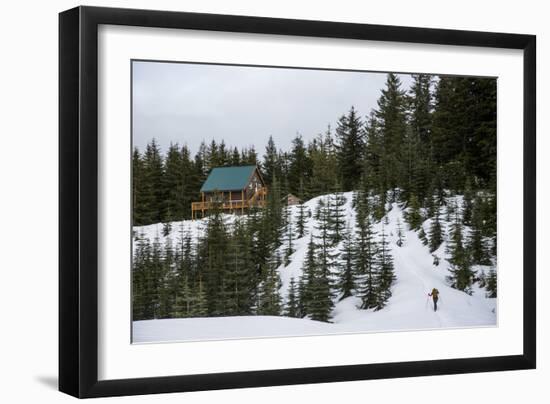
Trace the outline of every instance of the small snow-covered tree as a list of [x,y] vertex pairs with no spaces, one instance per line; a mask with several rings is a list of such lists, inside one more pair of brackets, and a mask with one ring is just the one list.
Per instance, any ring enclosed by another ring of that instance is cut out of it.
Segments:
[[404,237],[403,230],[401,224],[401,222],[398,218],[397,225],[397,238],[396,245],[400,247],[402,247],[404,242]]

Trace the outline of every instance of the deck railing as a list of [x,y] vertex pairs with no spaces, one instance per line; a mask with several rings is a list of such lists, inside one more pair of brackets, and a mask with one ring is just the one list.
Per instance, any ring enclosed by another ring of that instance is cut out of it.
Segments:
[[203,213],[211,209],[216,205],[222,210],[237,211],[257,207],[264,207],[266,203],[267,188],[260,188],[249,198],[244,200],[223,200],[222,202],[206,201],[192,202],[192,213],[195,218],[195,212],[201,212]]

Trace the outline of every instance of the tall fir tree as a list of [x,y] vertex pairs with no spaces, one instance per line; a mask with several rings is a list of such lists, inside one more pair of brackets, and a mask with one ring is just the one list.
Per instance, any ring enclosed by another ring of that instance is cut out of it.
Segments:
[[429,249],[431,253],[437,250],[443,241],[443,232],[440,220],[440,210],[438,206],[434,212],[434,216],[432,219],[429,231]]
[[307,235],[307,226],[309,215],[309,210],[306,205],[305,206],[303,202],[298,205],[298,214],[296,224],[297,237],[298,239],[303,237]]
[[407,160],[403,158],[405,138],[406,136],[406,105],[405,92],[401,87],[401,82],[399,78],[396,74],[391,73],[387,75],[386,84],[378,101],[375,113],[377,121],[377,125],[380,131],[382,151],[380,166],[381,171],[385,173],[386,179],[385,187],[384,191],[398,187],[405,183],[406,169],[404,165]]
[[339,300],[342,300],[353,295],[356,289],[356,278],[354,262],[354,247],[351,228],[350,230],[349,225],[347,229],[343,234],[343,240],[340,260],[338,266],[339,277],[337,285],[337,289],[339,293]]
[[385,231],[383,226],[380,235],[380,240],[377,251],[376,260],[378,280],[376,288],[377,288],[376,299],[377,297],[376,310],[384,308],[391,296],[391,287],[395,279],[394,270],[393,259]]
[[447,278],[447,280],[452,287],[470,294],[473,292],[471,288],[473,281],[474,274],[471,269],[470,262],[470,258],[463,242],[463,230],[462,221],[459,208],[456,207],[454,223],[452,223],[450,237],[448,244],[447,254],[449,254],[448,260],[450,264],[449,270],[450,274]]
[[284,210],[284,218],[285,216],[282,241],[283,243],[283,261],[285,266],[288,266],[290,262],[290,257],[295,251],[294,245],[294,241],[295,225],[294,225],[290,206],[286,206]]
[[342,180],[342,187],[344,191],[351,191],[356,189],[360,181],[363,165],[362,161],[364,153],[364,130],[362,122],[353,105],[348,113],[339,119],[336,131],[336,142],[337,158],[339,170],[339,176]]
[[356,225],[355,238],[353,246],[353,263],[357,275],[358,295],[362,299],[361,308],[366,309],[376,308],[378,303],[377,291],[377,269],[375,263],[375,258],[377,250],[377,246],[375,240],[375,235],[372,226],[369,203],[359,205],[356,209]]
[[345,230],[345,223],[346,213],[344,209],[347,199],[339,189],[330,196],[329,207],[329,217],[328,219],[330,235],[329,236],[331,243],[336,246],[341,242],[343,238],[343,234]]

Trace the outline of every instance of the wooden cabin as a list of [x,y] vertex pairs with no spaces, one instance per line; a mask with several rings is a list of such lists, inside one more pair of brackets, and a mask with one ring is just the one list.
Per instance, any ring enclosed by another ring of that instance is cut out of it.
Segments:
[[253,165],[245,166],[217,167],[212,169],[200,190],[201,197],[201,201],[196,202],[192,202],[192,218],[203,217],[215,206],[229,213],[244,213],[244,211],[254,207],[264,207],[266,202],[267,188],[263,179],[257,166]]

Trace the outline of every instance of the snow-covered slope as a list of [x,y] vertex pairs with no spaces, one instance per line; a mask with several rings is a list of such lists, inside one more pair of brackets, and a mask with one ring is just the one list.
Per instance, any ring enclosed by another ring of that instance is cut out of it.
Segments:
[[[473,294],[469,295],[448,286],[446,280],[449,264],[445,258],[445,241],[434,254],[440,258],[438,267],[433,264],[434,257],[423,244],[415,231],[407,231],[402,208],[394,202],[385,219],[374,226],[375,232],[380,232],[383,226],[389,239],[394,262],[396,280],[392,288],[392,295],[386,307],[379,311],[359,309],[360,299],[356,297],[349,297],[337,303],[333,312],[333,323],[325,323],[304,319],[262,316],[155,320],[135,321],[133,331],[133,342],[198,340],[274,336],[310,335],[337,333],[488,326],[496,326],[496,299],[485,298],[485,291],[474,285]],[[310,234],[315,234],[315,220],[311,217],[308,222],[308,236],[295,241],[295,251],[288,266],[281,265],[278,270],[282,281],[281,294],[285,300],[291,278],[299,280]],[[167,237],[177,238],[180,230],[189,231],[195,236],[200,234],[204,225],[203,220],[172,222],[172,233]],[[162,223],[133,229],[149,238],[162,237]],[[347,200],[345,208],[349,225],[353,230],[355,222],[355,213],[352,207],[352,192],[344,194]],[[434,312],[428,294],[435,286],[440,292],[438,311]],[[306,205],[313,214],[319,199],[330,197],[326,195],[307,201]],[[404,242],[401,247],[397,246],[397,226],[399,221],[403,230]],[[297,206],[292,208],[292,218],[297,218]],[[443,210],[441,226],[446,227],[445,214]],[[426,231],[430,228],[427,220],[423,225]],[[228,223],[235,217],[228,215]]]

